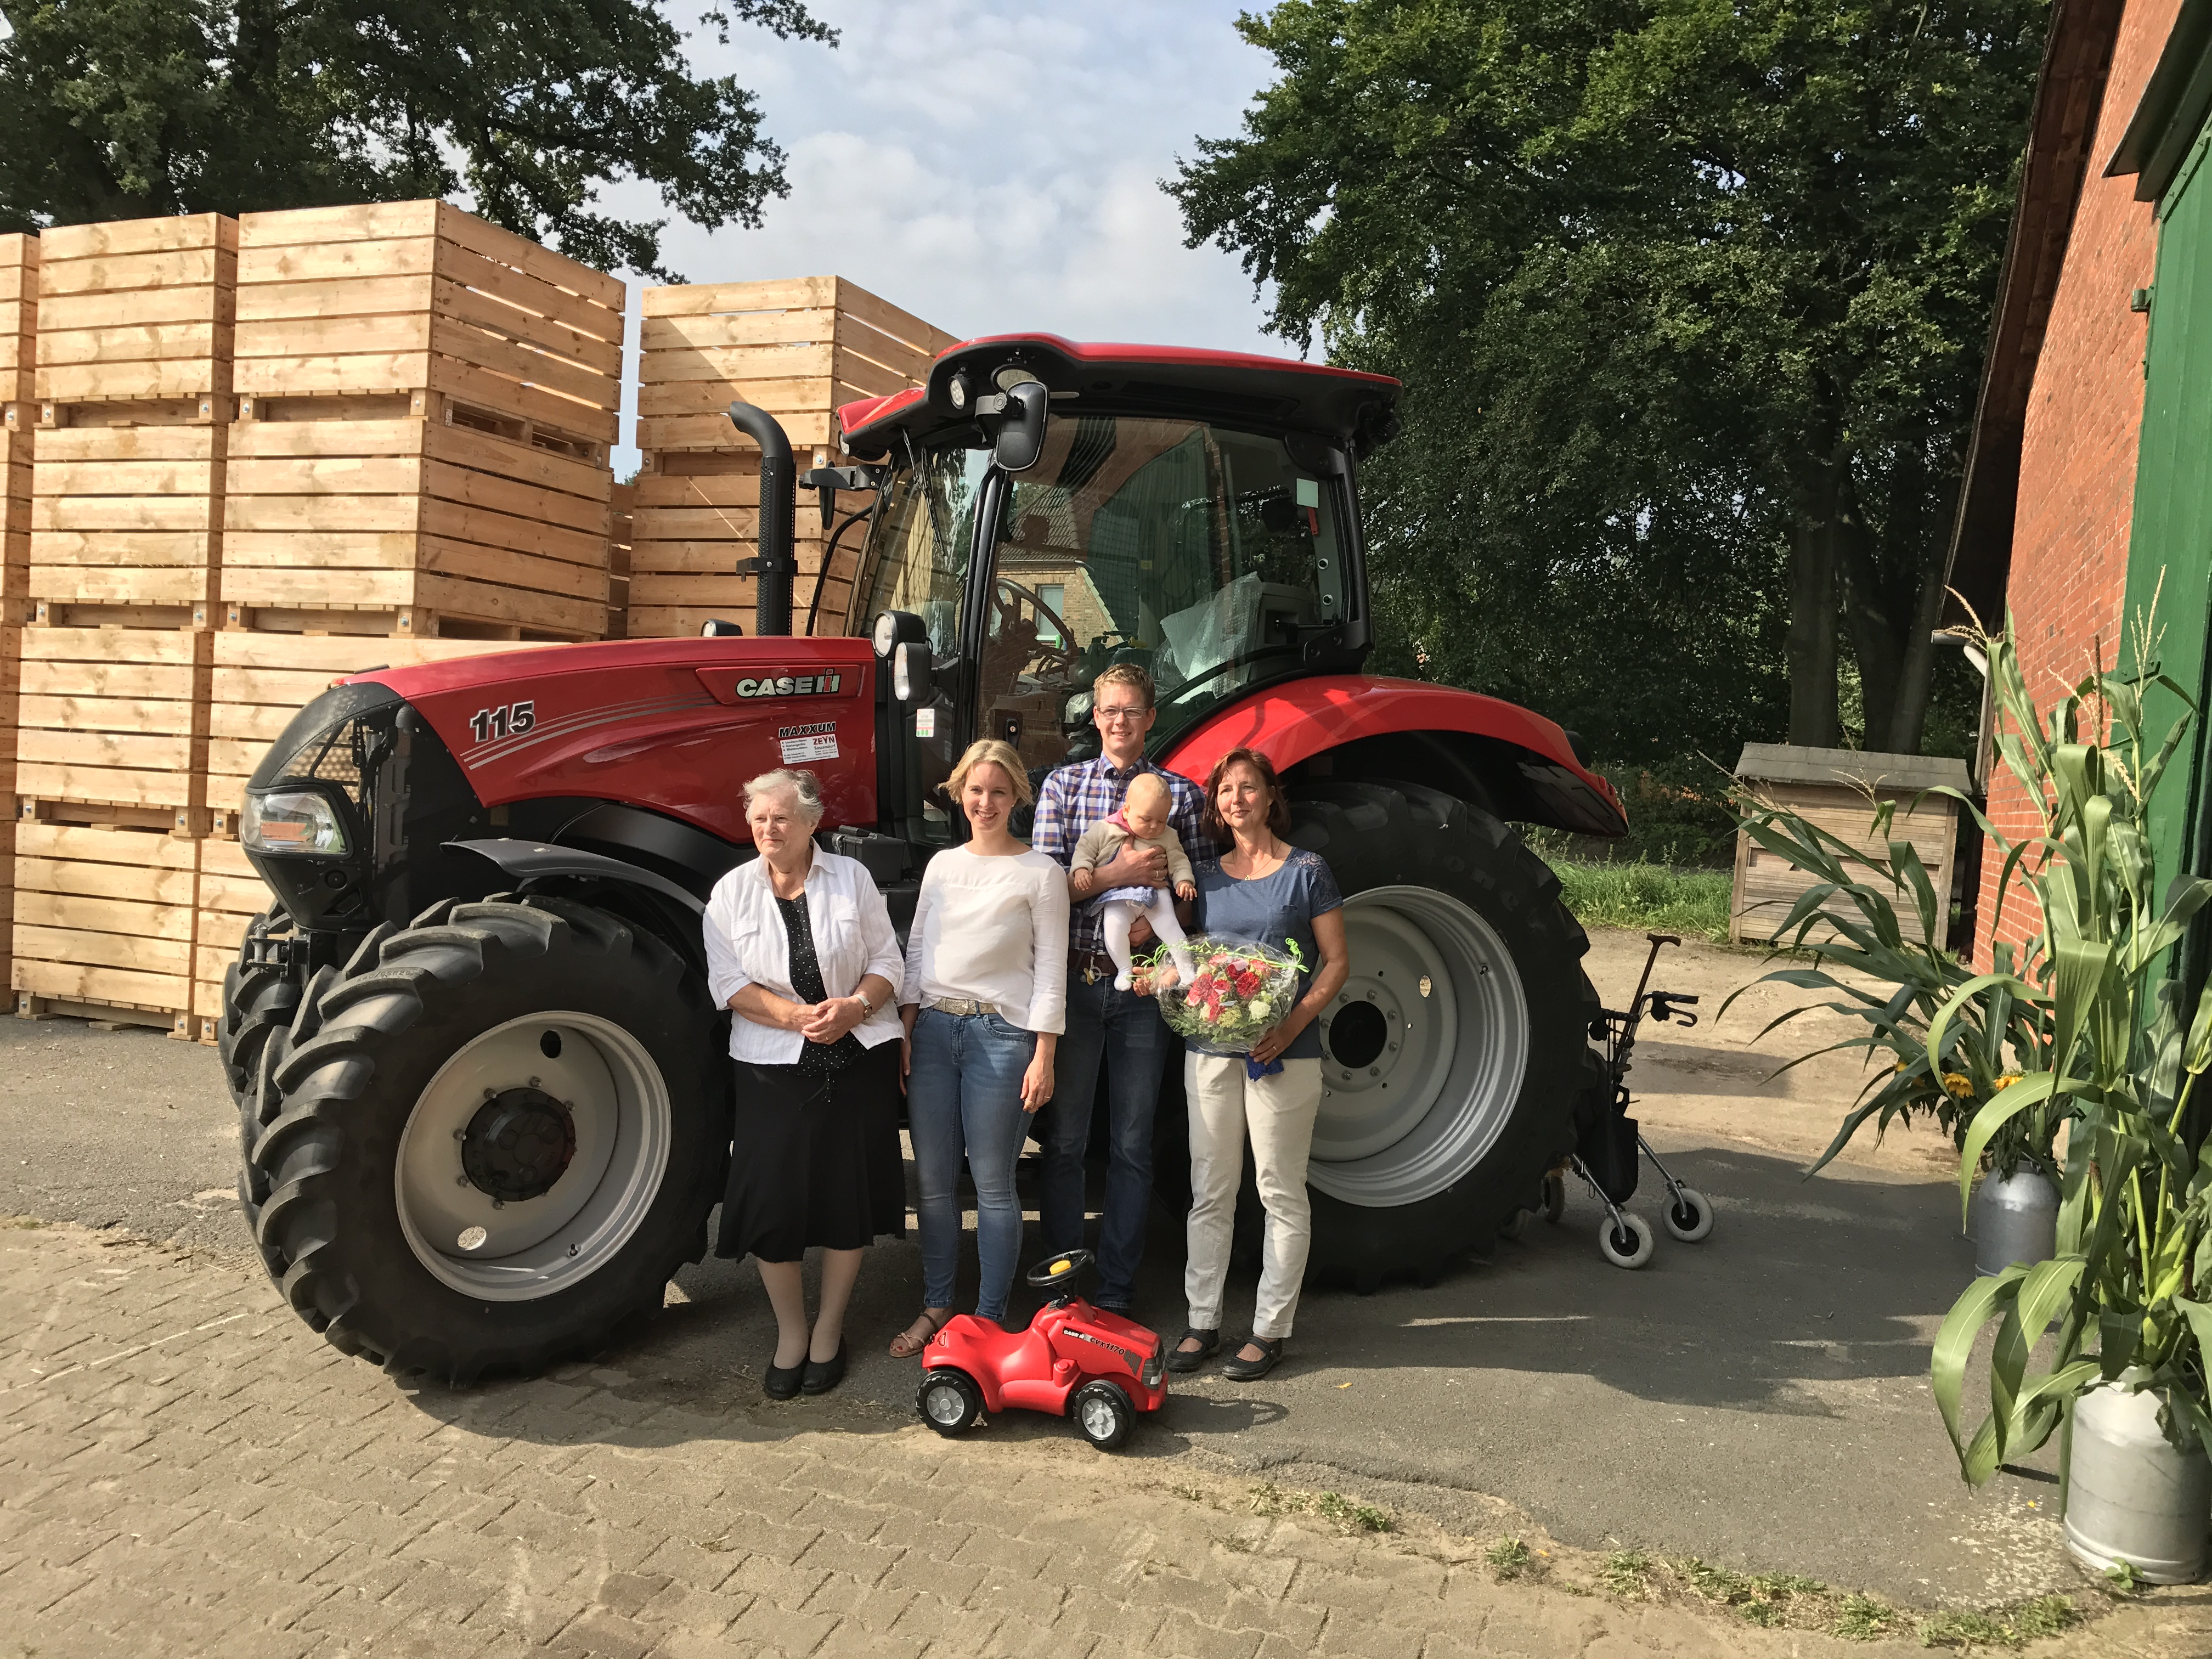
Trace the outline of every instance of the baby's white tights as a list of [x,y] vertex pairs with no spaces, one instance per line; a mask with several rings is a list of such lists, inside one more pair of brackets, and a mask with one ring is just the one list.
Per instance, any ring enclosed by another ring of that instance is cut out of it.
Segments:
[[1182,984],[1188,986],[1195,976],[1193,961],[1185,947],[1186,937],[1176,915],[1172,890],[1164,888],[1153,890],[1154,896],[1148,902],[1130,899],[1110,900],[1103,907],[1105,949],[1117,969],[1115,988],[1127,991],[1133,984],[1130,935],[1133,921],[1140,915],[1147,919],[1158,939],[1168,946]]

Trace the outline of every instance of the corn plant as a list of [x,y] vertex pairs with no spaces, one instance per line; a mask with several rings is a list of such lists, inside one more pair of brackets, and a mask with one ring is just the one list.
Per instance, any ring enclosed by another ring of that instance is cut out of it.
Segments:
[[[1980,1484],[2004,1461],[2043,1444],[2075,1396],[2104,1381],[2164,1390],[2168,1436],[2212,1445],[2202,1340],[2212,1341],[2212,1305],[2195,1299],[2197,1279],[2212,1273],[2212,1162],[2188,1146],[2183,1133],[2196,1080],[2212,1063],[2212,999],[2185,1023],[2172,958],[2191,918],[2212,895],[2212,882],[2184,878],[2162,889],[2145,823],[2148,806],[2186,734],[2195,709],[2179,687],[2158,677],[2187,711],[2154,744],[2142,706],[2147,678],[2106,672],[2100,663],[2043,717],[2033,705],[2008,635],[1983,639],[2002,718],[1996,748],[2040,815],[2040,833],[2014,845],[1982,821],[2001,864],[1998,914],[2016,886],[2039,907],[2033,983],[2006,964],[1960,983],[1928,1023],[1925,1049],[1933,1057],[1951,1052],[1950,1036],[1999,991],[2042,1009],[2047,1021],[2039,1050],[2020,1049],[2021,1076],[1978,1105],[1960,1141],[1961,1211],[1984,1152],[2022,1120],[2069,1124],[2055,1257],[1977,1280],[1956,1302],[1938,1332],[1931,1363],[1933,1392],[1967,1481]],[[1961,1437],[1961,1398],[1975,1339],[1993,1321],[1999,1325],[1988,1367],[1990,1408],[1971,1438]],[[2146,618],[2134,643],[2138,663],[2151,659],[2152,623]],[[2046,1334],[2055,1338],[2044,1364],[2033,1353]]]
[[[1782,1072],[1828,1054],[1860,1052],[1872,1062],[1868,1080],[1831,1143],[1806,1173],[1815,1173],[1837,1156],[1870,1118],[1879,1137],[1894,1123],[1928,1115],[1960,1145],[1981,1108],[2027,1073],[2042,1069],[2049,1042],[2049,1000],[2036,983],[2037,954],[2017,964],[2010,945],[1998,945],[1996,976],[1977,975],[1961,956],[1934,946],[1942,899],[1911,842],[1887,835],[1896,804],[1869,799],[1873,838],[1886,846],[1886,854],[1864,851],[1786,808],[1740,792],[1741,829],[1756,845],[1814,878],[1774,928],[1770,946],[1813,961],[1767,974],[1753,983],[1778,983],[1829,994],[1832,1000],[1794,1006],[1766,1024],[1761,1036],[1817,1008],[1838,1013],[1863,1027],[1858,1034],[1790,1060]],[[2051,1115],[2041,1111],[2011,1117],[1989,1152],[2002,1172],[2009,1176],[2025,1161],[2056,1178]],[[1918,939],[1906,935],[1897,916],[1894,895],[1909,893],[1919,923]],[[1929,1041],[1936,1016],[1952,1008],[1939,1043]]]

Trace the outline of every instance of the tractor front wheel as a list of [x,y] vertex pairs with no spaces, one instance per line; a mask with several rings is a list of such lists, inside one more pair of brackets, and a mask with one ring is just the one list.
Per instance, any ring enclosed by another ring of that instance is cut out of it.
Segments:
[[600,1341],[626,1316],[660,1307],[668,1278],[704,1251],[706,1215],[719,1195],[728,1147],[730,1073],[705,987],[665,943],[593,907],[532,896],[445,906],[373,943],[318,985],[313,1005],[269,1054],[279,1109],[252,1139],[246,1188],[263,1252],[294,1308],[341,1350],[459,1382],[491,1371],[527,1372]]

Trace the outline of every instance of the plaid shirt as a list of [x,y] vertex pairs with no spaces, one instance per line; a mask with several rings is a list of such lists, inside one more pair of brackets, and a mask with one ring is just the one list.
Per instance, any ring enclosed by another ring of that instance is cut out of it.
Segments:
[[[1140,757],[1127,771],[1117,771],[1103,757],[1064,767],[1048,775],[1037,802],[1030,842],[1033,849],[1048,854],[1064,867],[1069,866],[1076,842],[1089,828],[1120,810],[1130,782],[1141,772],[1160,776],[1170,791],[1172,804],[1170,822],[1194,866],[1218,854],[1200,830],[1203,796],[1198,786]],[[1071,949],[1078,953],[1103,951],[1103,917],[1096,905],[1078,902],[1071,915]]]

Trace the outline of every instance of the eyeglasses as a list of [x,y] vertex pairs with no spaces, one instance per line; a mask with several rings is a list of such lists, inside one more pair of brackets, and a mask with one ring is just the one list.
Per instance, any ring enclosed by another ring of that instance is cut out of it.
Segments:
[[1125,720],[1134,720],[1141,718],[1149,711],[1140,706],[1100,707],[1095,709],[1095,716],[1099,721],[1117,723]]

